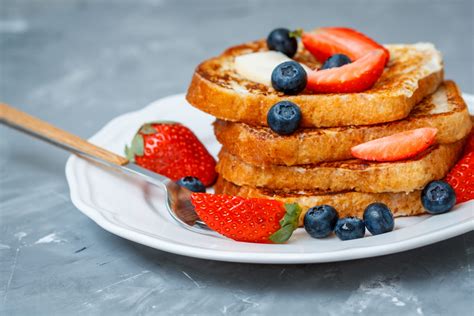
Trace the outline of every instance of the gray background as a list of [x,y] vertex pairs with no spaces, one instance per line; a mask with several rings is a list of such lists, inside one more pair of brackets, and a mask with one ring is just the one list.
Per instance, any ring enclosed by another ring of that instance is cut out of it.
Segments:
[[[409,252],[364,260],[313,265],[252,265],[214,262],[177,256],[135,244],[104,231],[71,205],[64,173],[66,153],[0,126],[0,314],[88,314],[161,313],[166,315],[185,314],[235,314],[239,313],[285,315],[295,314],[332,315],[344,314],[467,315],[473,311],[473,286],[474,233],[468,234]],[[0,0],[0,99],[83,137],[89,137],[108,121],[119,114],[138,109],[158,98],[185,91],[194,68],[199,62],[233,44],[266,36],[272,28],[280,26],[309,28],[321,25],[345,25],[354,27],[383,42],[432,41],[444,53],[447,78],[454,78],[465,92],[473,92],[473,1],[272,1],[82,1],[46,0],[38,1]],[[49,242],[36,242],[49,235]]]

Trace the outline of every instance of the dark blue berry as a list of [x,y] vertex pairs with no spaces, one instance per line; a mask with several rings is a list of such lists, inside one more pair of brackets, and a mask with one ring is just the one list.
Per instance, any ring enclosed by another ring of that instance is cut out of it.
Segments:
[[304,227],[310,236],[314,238],[324,238],[328,236],[334,230],[338,217],[336,210],[332,207],[328,205],[321,205],[310,208],[305,215],[304,220]]
[[355,217],[344,217],[346,218],[339,219],[336,224],[335,231],[336,235],[342,240],[348,240],[360,238],[364,237],[365,231],[365,226],[363,220]]
[[331,56],[326,60],[321,68],[321,70],[339,67],[343,66],[343,65],[351,63],[351,62],[350,58],[343,54],[335,54]]
[[298,63],[294,61],[288,61],[280,64],[274,69],[271,76],[271,80],[273,88],[278,91],[282,92],[289,95],[295,95],[304,90],[306,86],[307,82],[307,74],[303,67]]
[[443,181],[433,181],[428,183],[422,191],[421,198],[422,203],[427,212],[434,214],[439,214],[447,212],[453,208],[456,202],[456,198],[455,193],[452,187],[447,183]]
[[393,215],[391,211],[385,204],[381,203],[371,203],[365,210],[363,216],[364,223],[368,230],[372,235],[376,235],[385,233],[393,230],[394,226],[394,220]]
[[180,186],[184,187],[193,192],[206,192],[206,189],[202,182],[197,178],[195,177],[188,176],[180,179],[176,182]]
[[298,47],[297,41],[295,37],[290,36],[291,32],[287,29],[283,28],[277,28],[270,33],[267,38],[267,45],[269,50],[278,51],[286,55],[291,58],[295,55]]
[[282,135],[287,135],[292,133],[298,129],[301,118],[301,111],[299,107],[295,104],[289,101],[282,101],[277,103],[271,107],[267,114],[267,122],[270,128],[275,132]]

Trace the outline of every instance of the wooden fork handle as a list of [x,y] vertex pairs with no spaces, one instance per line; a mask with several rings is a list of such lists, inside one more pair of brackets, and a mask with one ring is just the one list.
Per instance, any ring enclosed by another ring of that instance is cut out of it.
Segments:
[[47,141],[68,150],[81,155],[110,164],[118,166],[122,166],[128,163],[127,159],[95,145],[77,136],[60,129],[48,123],[16,109],[6,104],[0,103],[0,121],[5,124],[22,131]]

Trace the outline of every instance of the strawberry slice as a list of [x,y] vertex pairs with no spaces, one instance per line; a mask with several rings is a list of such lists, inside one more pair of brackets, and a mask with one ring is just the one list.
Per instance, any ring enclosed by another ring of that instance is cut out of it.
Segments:
[[469,138],[468,142],[465,148],[463,156],[453,168],[446,177],[446,181],[452,186],[456,194],[456,204],[468,201],[474,199],[474,132],[471,132]]
[[437,132],[437,128],[420,128],[395,134],[385,137],[377,139],[352,147],[351,152],[354,157],[365,160],[385,162],[386,161],[396,161],[411,158],[421,153],[434,143]]
[[385,61],[384,65],[389,62],[390,55],[389,51],[384,47],[365,35],[350,28],[336,27],[319,28],[316,32],[308,33],[304,33],[302,36],[302,41],[306,49],[312,53],[319,61],[323,62],[332,55],[337,53],[346,55],[353,61],[363,57],[368,52],[377,49],[383,49],[385,56]]
[[384,69],[385,57],[383,50],[374,50],[367,53],[361,58],[352,63],[344,65],[340,67],[327,69],[318,71],[313,71],[308,73],[307,88],[315,92],[324,93],[351,93],[364,91],[372,87],[382,74]]
[[285,204],[279,201],[256,198],[246,198],[221,194],[192,193],[191,197],[191,201],[199,217],[213,230],[231,239],[238,241],[257,243],[282,243],[288,240],[298,225],[298,219],[302,209],[296,204]]

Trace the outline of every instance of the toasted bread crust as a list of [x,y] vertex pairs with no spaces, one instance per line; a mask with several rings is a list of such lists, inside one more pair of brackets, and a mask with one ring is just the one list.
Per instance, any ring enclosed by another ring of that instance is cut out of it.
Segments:
[[419,215],[426,213],[421,203],[421,190],[416,190],[410,193],[374,193],[352,192],[325,193],[317,192],[307,192],[303,194],[293,193],[285,193],[246,186],[238,186],[219,177],[215,185],[215,192],[219,194],[235,195],[249,198],[253,197],[258,198],[265,198],[277,200],[287,203],[298,203],[303,210],[299,219],[299,225],[303,227],[303,222],[304,216],[308,209],[315,206],[325,204],[333,206],[338,212],[339,217],[355,216],[361,218],[366,207],[371,203],[380,202],[386,204],[391,210],[395,217]]
[[269,165],[262,167],[251,165],[244,162],[223,149],[219,154],[220,159],[216,167],[217,172],[226,180],[241,186],[262,187],[279,190],[310,190],[314,189],[327,190],[334,192],[350,190],[361,192],[408,192],[421,189],[430,181],[440,179],[444,177],[457,160],[463,148],[464,140],[462,140],[451,144],[436,145],[418,157],[410,160],[386,163],[368,162],[355,159],[336,162],[325,162],[314,165],[292,166],[285,166]]
[[[247,163],[255,165],[267,165],[271,164],[292,166],[297,165],[312,164],[325,161],[338,161],[352,158],[350,150],[353,146],[375,139],[412,129],[424,127],[433,127],[438,129],[436,141],[441,144],[451,143],[460,140],[470,133],[472,125],[467,107],[456,84],[452,81],[445,81],[434,94],[427,97],[416,106],[407,118],[398,121],[374,125],[362,126],[338,127],[322,129],[302,129],[289,136],[282,136],[273,132],[267,127],[256,127],[241,123],[229,122],[218,120],[214,123],[214,130],[217,140],[231,153]],[[433,97],[445,95],[450,109],[445,112],[431,114],[430,110],[435,106]]]
[[[279,101],[288,100],[298,104],[302,112],[301,127],[329,127],[355,125],[367,125],[398,120],[406,117],[416,103],[435,91],[444,78],[442,66],[433,71],[428,67],[442,63],[440,54],[431,46],[423,44],[413,45],[388,45],[392,57],[388,66],[373,88],[362,93],[342,94],[315,94],[307,91],[295,96],[287,96],[261,84],[251,82],[241,77],[232,69],[234,56],[253,52],[267,50],[263,40],[233,47],[217,57],[209,59],[198,66],[194,74],[186,97],[189,103],[203,111],[223,120],[236,121],[258,126],[267,126],[266,116],[269,108]],[[294,59],[313,67],[318,64],[304,49],[300,49]]]

